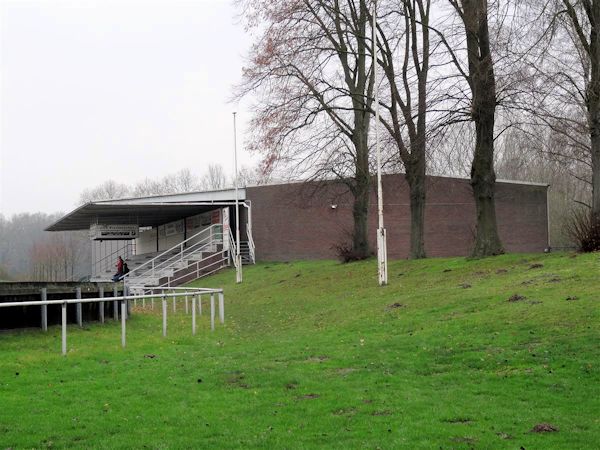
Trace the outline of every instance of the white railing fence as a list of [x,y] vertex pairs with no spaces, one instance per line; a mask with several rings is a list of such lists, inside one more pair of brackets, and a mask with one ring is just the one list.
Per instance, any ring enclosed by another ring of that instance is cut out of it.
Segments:
[[96,277],[100,276],[110,269],[114,269],[112,273],[116,272],[115,264],[118,256],[121,256],[125,261],[135,255],[136,249],[136,244],[135,240],[130,240],[122,247],[117,248],[100,259],[96,261],[92,261],[92,271],[91,276]]
[[192,257],[203,252],[212,252],[216,251],[216,246],[222,242],[222,226],[217,224],[211,226],[175,245],[148,261],[133,269],[122,278],[125,281],[132,278],[147,278],[159,276],[161,270],[165,270],[169,268],[174,264],[180,262],[182,263]]
[[[222,289],[194,288],[164,288],[156,287],[151,290],[161,292],[157,294],[128,295],[108,297],[88,298],[81,298],[80,290],[78,290],[76,299],[43,300],[37,301],[11,302],[0,303],[0,308],[9,307],[40,306],[42,311],[42,329],[47,332],[47,305],[61,305],[61,322],[62,354],[67,355],[67,305],[74,304],[78,305],[77,314],[79,326],[82,327],[81,314],[81,307],[83,303],[99,303],[101,322],[104,322],[104,302],[121,302],[121,339],[122,347],[126,348],[126,323],[128,315],[128,304],[132,299],[137,305],[137,300],[150,300],[153,308],[155,299],[160,299],[162,303],[163,325],[163,336],[167,337],[167,298],[172,298],[174,303],[177,298],[185,298],[187,303],[188,298],[192,297],[192,334],[196,335],[196,300],[199,313],[202,314],[202,295],[210,295],[210,304],[211,330],[215,330],[215,295],[218,296],[219,319],[222,324],[225,320],[224,309],[224,294]],[[116,313],[114,317],[118,320]]]

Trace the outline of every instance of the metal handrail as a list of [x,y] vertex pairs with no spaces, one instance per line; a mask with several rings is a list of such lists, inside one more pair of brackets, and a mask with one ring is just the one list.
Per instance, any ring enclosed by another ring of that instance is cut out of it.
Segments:
[[181,293],[165,293],[165,290],[172,290],[176,288],[167,288],[157,287],[156,290],[161,290],[162,294],[144,294],[107,297],[48,300],[44,300],[17,302],[10,302],[0,303],[0,308],[6,307],[40,306],[43,308],[49,305],[62,305],[61,324],[62,348],[62,354],[66,356],[67,350],[67,304],[98,303],[121,301],[121,337],[122,347],[126,348],[126,334],[127,304],[128,300],[147,299],[161,298],[163,305],[163,336],[166,337],[167,323],[167,317],[166,298],[171,297],[175,300],[178,297],[187,297],[191,295],[193,299],[192,316],[192,334],[195,334],[196,328],[195,316],[196,312],[194,296],[198,296],[204,294],[211,294],[211,330],[214,330],[215,318],[214,295],[218,293],[219,299],[218,305],[220,322],[224,324],[224,298],[223,289],[201,288],[183,288]]
[[213,236],[219,236],[219,234],[215,234],[215,235],[207,237],[191,246],[186,248],[181,252],[175,254],[158,264],[147,270],[141,274],[137,274],[136,277],[141,277],[151,272],[154,277],[155,272],[166,268],[173,263],[178,262],[184,262],[184,255],[187,251],[186,259],[198,253],[202,253],[208,247],[220,242],[220,240],[215,240]]
[[[99,260],[92,262],[92,275],[95,276],[99,275],[101,271],[106,260],[114,260],[116,255],[117,255],[123,251],[123,249],[117,249],[112,252]],[[125,259],[133,255],[133,251],[129,252],[135,245],[135,240],[129,240],[125,247]],[[100,266],[100,270],[97,270],[98,266]],[[110,268],[110,265],[107,267]]]
[[199,236],[200,234],[208,232],[212,235],[212,231],[213,227],[222,226],[219,224],[214,224],[179,243],[175,245],[148,261],[147,261],[129,272],[123,276],[123,279],[130,278],[130,275],[138,271],[142,268],[152,263],[156,260],[162,257],[166,254],[168,254],[174,250],[179,247],[183,249],[184,244],[193,239]]
[[233,236],[231,229],[229,231],[229,237],[230,245],[229,243],[230,249],[230,258],[233,262],[234,266],[237,270],[238,264],[236,256],[237,254],[237,249],[236,242]]
[[252,231],[250,223],[247,223],[247,233],[249,246],[249,250],[251,258],[253,265],[256,261],[255,256],[255,246],[253,238]]

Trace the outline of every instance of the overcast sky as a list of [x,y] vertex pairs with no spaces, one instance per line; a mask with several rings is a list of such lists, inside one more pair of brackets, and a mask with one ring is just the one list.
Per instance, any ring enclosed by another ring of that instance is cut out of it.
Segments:
[[[239,81],[244,58],[249,42],[230,0],[114,0],[69,0],[0,0],[0,212],[6,216],[25,211],[66,212],[74,208],[80,192],[110,179],[129,184],[146,178],[161,177],[187,167],[199,176],[209,163],[221,163],[229,174],[233,171],[232,111],[238,110],[238,135],[241,141],[248,113],[242,105],[228,104],[232,85]],[[240,148],[240,162],[249,166],[257,159]]]

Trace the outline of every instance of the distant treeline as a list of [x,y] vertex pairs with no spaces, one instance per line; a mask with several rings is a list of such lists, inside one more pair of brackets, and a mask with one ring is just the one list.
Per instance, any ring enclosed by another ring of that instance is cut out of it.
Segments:
[[89,275],[91,263],[91,248],[86,231],[80,232],[64,232],[54,233],[44,232],[45,228],[60,218],[64,214],[60,213],[49,214],[43,213],[24,213],[15,215],[8,219],[0,214],[0,280],[57,281],[64,281],[77,280],[85,276]]

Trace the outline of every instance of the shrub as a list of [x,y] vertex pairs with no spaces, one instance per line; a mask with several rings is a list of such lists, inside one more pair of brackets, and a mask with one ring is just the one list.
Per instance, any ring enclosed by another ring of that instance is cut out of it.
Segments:
[[579,251],[584,252],[592,252],[600,250],[600,220],[593,220],[589,210],[575,210],[566,225],[569,237],[574,241],[577,246]]
[[334,245],[331,247],[336,253],[339,260],[344,263],[347,263],[355,261],[359,261],[365,259],[365,258],[362,254],[358,252],[353,249],[351,244],[345,242],[338,244]]

